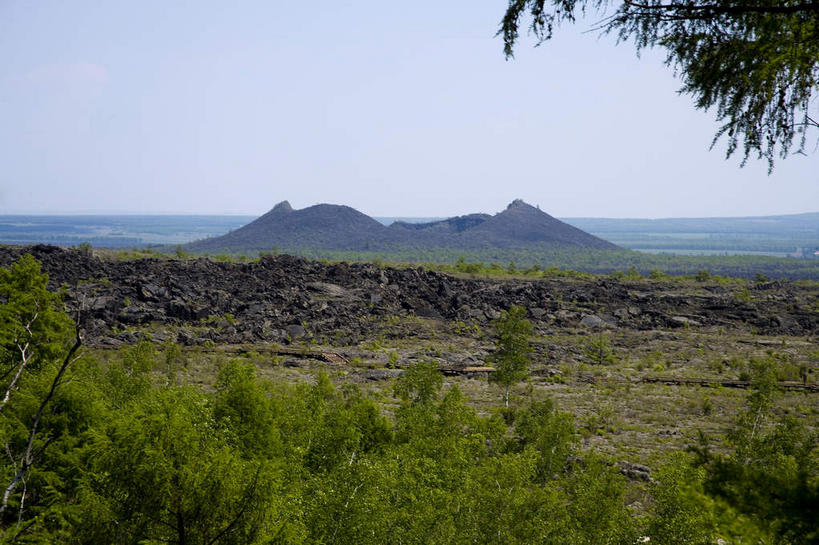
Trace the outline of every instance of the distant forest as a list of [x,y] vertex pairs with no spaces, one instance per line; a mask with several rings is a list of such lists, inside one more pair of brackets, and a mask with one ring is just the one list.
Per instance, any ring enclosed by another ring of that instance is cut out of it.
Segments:
[[665,254],[650,254],[627,250],[605,250],[544,247],[540,249],[491,249],[471,251],[444,249],[403,249],[392,252],[374,251],[311,251],[282,249],[272,252],[297,255],[318,259],[427,264],[431,269],[438,265],[459,266],[462,272],[479,274],[497,272],[527,273],[533,275],[541,272],[576,271],[598,274],[617,274],[651,276],[665,275],[680,276],[710,275],[762,280],[775,279],[819,281],[819,259],[780,258],[762,255],[724,255],[688,256]]

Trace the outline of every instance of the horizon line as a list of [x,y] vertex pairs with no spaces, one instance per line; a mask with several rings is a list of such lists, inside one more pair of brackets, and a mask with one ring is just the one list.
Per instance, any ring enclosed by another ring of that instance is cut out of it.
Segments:
[[[158,216],[171,217],[175,216],[190,217],[238,217],[258,218],[268,212],[258,213],[226,212],[217,213],[211,212],[151,211],[153,212],[133,211],[22,211],[8,212],[0,211],[0,217],[102,217],[106,216],[123,217],[147,217]],[[626,216],[617,217],[584,215],[576,216],[552,216],[558,219],[587,220],[690,220],[729,219],[752,219],[819,214],[819,210],[802,212],[734,215],[700,216],[662,216],[648,217]],[[458,217],[465,214],[447,215],[421,215],[365,214],[375,219],[424,219],[437,220]],[[297,210],[301,210],[315,205],[311,205]],[[486,213],[484,212],[470,212],[474,213]]]

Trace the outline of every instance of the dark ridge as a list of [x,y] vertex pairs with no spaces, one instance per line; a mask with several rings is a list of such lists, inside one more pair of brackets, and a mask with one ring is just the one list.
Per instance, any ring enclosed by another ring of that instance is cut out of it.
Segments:
[[237,253],[278,249],[298,250],[388,250],[402,247],[468,249],[492,247],[505,248],[523,248],[548,245],[601,249],[618,249],[615,245],[571,226],[518,199],[509,204],[505,210],[493,216],[476,213],[420,224],[397,221],[388,227],[348,206],[321,204],[294,211],[287,201],[283,201],[255,221],[223,236],[197,241],[185,246],[190,252],[214,252]]
[[229,252],[270,250],[274,248],[316,248],[342,250],[355,249],[379,242],[387,238],[387,228],[375,220],[348,206],[321,204],[294,211],[287,201],[283,201],[267,213],[250,223],[223,236],[197,241],[186,245],[187,250],[194,252],[223,251]]
[[467,215],[449,218],[444,220],[424,223],[414,223],[397,221],[390,225],[390,228],[396,229],[400,228],[412,231],[436,231],[440,233],[459,233],[472,228],[482,223],[493,216],[487,214],[476,213]]
[[598,249],[618,249],[616,245],[588,233],[559,220],[519,199],[508,205],[506,209],[465,233],[465,243],[471,246],[494,245],[492,246],[511,247],[539,243],[548,243]]

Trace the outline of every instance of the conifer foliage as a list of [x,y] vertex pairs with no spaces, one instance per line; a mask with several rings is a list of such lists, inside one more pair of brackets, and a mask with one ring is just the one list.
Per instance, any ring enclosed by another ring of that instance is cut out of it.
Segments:
[[666,50],[666,62],[682,80],[681,93],[690,95],[698,109],[714,109],[720,125],[713,142],[724,136],[727,140],[727,157],[740,150],[743,165],[752,154],[766,160],[771,170],[777,156],[785,159],[795,144],[800,153],[807,148],[809,130],[819,128],[815,99],[819,86],[819,2],[798,0],[693,0],[687,1],[633,0],[510,0],[499,32],[503,37],[507,56],[512,57],[524,19],[539,42],[551,39],[555,27],[588,13],[603,15],[598,30],[616,35],[619,41],[633,41],[638,51],[655,46]]

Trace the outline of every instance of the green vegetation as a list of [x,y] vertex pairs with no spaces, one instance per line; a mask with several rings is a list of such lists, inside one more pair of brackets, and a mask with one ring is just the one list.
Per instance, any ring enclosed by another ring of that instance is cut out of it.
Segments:
[[759,521],[764,528],[784,543],[819,543],[819,526],[816,521],[816,507],[819,503],[819,431],[808,429],[791,415],[774,421],[770,416],[778,392],[776,388],[777,368],[773,359],[754,361],[753,368],[754,391],[748,398],[748,407],[740,414],[735,426],[727,436],[732,450],[727,453],[714,452],[706,440],[695,450],[698,455],[697,464],[707,470],[705,485],[709,493],[731,504],[740,512]]
[[[352,367],[317,367],[287,380],[265,378],[294,372],[269,355],[244,347],[242,357],[144,340],[113,350],[91,350],[78,360],[72,325],[35,261],[28,256],[0,274],[3,384],[10,397],[0,411],[0,439],[8,454],[0,463],[0,478],[8,492],[0,518],[0,543],[173,543],[182,544],[477,543],[632,544],[645,542],[670,544],[763,542],[791,545],[817,542],[813,516],[819,478],[815,425],[782,413],[775,380],[801,360],[778,348],[766,357],[728,362],[754,376],[754,390],[735,401],[748,404],[730,429],[722,431],[728,443],[700,442],[693,455],[674,448],[656,451],[653,481],[627,480],[617,463],[622,460],[592,447],[592,441],[628,427],[617,413],[635,400],[646,405],[638,386],[604,382],[581,394],[588,406],[582,425],[552,396],[530,394],[502,409],[493,393],[491,401],[477,400],[485,381],[443,379],[437,363],[425,358],[379,389],[343,379]],[[510,362],[511,378],[517,377],[536,342],[524,308],[513,306],[496,321],[498,368]],[[400,339],[376,336],[366,345],[380,352],[400,349]],[[404,325],[420,328],[426,324],[417,318],[384,317],[385,331]],[[23,361],[18,356],[21,341],[33,349],[14,388],[7,388]],[[434,324],[424,342],[443,350],[441,323]],[[722,413],[728,397],[714,393],[709,411]],[[680,332],[680,340],[693,350],[700,343],[694,333]],[[792,413],[816,415],[800,397]],[[700,415],[707,404],[695,390],[693,409]],[[563,350],[564,342],[555,336],[548,343]],[[616,397],[618,410],[601,395]],[[651,418],[670,418],[660,409]],[[458,323],[469,334],[482,335]]]
[[495,342],[496,350],[489,359],[495,366],[496,371],[490,376],[490,380],[498,384],[504,388],[504,399],[505,407],[509,408],[509,394],[511,386],[528,377],[530,363],[529,356],[532,350],[527,339],[533,332],[532,324],[525,318],[527,311],[524,307],[512,305],[508,311],[501,312],[501,316],[496,320],[495,325],[497,338]]
[[[362,251],[304,250],[282,249],[282,253],[301,256],[312,259],[371,262],[394,265],[422,265],[433,270],[463,274],[499,276],[503,275],[524,277],[575,276],[585,274],[610,274],[629,271],[640,276],[665,275],[692,277],[703,270],[711,277],[723,277],[753,279],[759,274],[774,279],[819,280],[819,260],[807,260],[754,255],[710,256],[685,256],[662,254],[648,254],[626,250],[569,249],[551,246],[542,248],[469,250],[396,248],[390,251]],[[246,261],[246,256],[238,254],[232,258]],[[515,271],[509,269],[510,261],[515,263]]]
[[0,343],[0,382],[2,394],[0,401],[0,435],[9,464],[2,471],[3,494],[0,503],[0,517],[5,516],[11,499],[22,486],[21,503],[26,496],[27,479],[40,461],[43,451],[53,438],[48,413],[54,403],[56,394],[81,344],[81,338],[78,329],[71,345],[71,320],[61,309],[61,296],[47,291],[48,276],[41,272],[40,264],[27,253],[8,269],[0,269]]
[[590,338],[584,349],[584,354],[590,363],[596,365],[607,365],[616,363],[617,359],[616,355],[607,336],[601,333]]
[[[711,543],[735,530],[735,520],[725,529],[717,515],[733,508],[734,500],[717,507],[706,493],[724,472],[696,468],[689,457],[676,453],[649,487],[629,482],[605,459],[582,449],[572,416],[558,410],[549,399],[522,404],[507,411],[508,422],[492,414],[480,417],[457,387],[444,388],[434,364],[413,366],[395,385],[398,402],[392,417],[384,416],[375,400],[352,386],[337,387],[320,373],[311,384],[289,385],[260,379],[253,364],[239,360],[225,361],[208,391],[169,381],[161,358],[145,344],[126,350],[104,364],[87,358],[74,367],[47,419],[51,441],[40,463],[30,471],[24,491],[13,494],[1,525],[3,542],[128,543],[387,543],[399,537],[404,543],[599,543],[634,544],[641,535],[662,543]],[[781,543],[803,543],[810,519],[803,519],[797,532],[791,512],[772,510],[760,526],[745,518],[741,531],[767,536],[782,533]],[[805,483],[815,483],[816,469],[795,465],[792,474],[782,474],[783,487],[807,471]],[[799,442],[803,461],[816,452]],[[756,481],[749,477],[743,484],[751,494]]]

